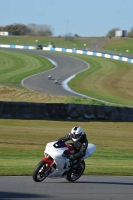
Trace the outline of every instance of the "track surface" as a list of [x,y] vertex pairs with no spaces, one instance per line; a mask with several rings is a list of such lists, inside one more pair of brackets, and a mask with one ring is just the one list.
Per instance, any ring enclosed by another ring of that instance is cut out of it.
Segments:
[[1,200],[14,199],[28,199],[35,199],[64,200],[69,200],[67,199],[74,200],[133,200],[133,177],[127,177],[95,176],[82,176],[79,180],[73,183],[68,182],[65,178],[55,179],[46,178],[43,182],[39,183],[34,182],[31,177],[0,177],[0,198]]
[[[73,58],[74,57],[64,55],[40,51],[30,51],[30,53],[34,52],[33,53],[43,56],[52,60],[57,64],[57,67],[49,71],[44,72],[27,78],[23,80],[23,86],[29,89],[37,91],[44,93],[55,95],[70,96],[78,96],[78,95],[73,93],[66,90],[65,91],[61,84],[61,83],[69,77],[75,74],[88,68],[90,66],[86,62],[79,59]],[[52,74],[52,79],[50,80],[48,79],[48,75],[51,74]],[[58,79],[58,84],[55,84],[53,80]]]

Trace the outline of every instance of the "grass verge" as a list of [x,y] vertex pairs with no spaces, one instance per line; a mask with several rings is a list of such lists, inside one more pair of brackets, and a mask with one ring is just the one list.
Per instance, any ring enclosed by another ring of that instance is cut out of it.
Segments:
[[106,42],[105,47],[104,45],[102,49],[105,50],[113,50],[114,54],[116,53],[114,52],[119,53],[124,53],[124,54],[126,53],[128,55],[133,55],[133,39],[131,38],[123,38],[119,37],[121,38],[113,38],[109,40],[106,40]]
[[85,61],[90,64],[90,68],[87,70],[80,73],[76,75],[76,77],[71,80],[68,84],[71,89],[79,93],[81,93],[94,98],[106,101],[112,103],[116,105],[129,106],[133,106],[133,78],[132,80],[133,72],[133,64],[125,62],[113,60],[114,59],[101,58],[92,56],[78,55],[72,55]]
[[78,125],[82,127],[86,133],[90,143],[94,143],[97,147],[97,148],[93,155],[85,160],[86,164],[86,169],[84,174],[105,175],[133,175],[133,169],[132,171],[133,161],[132,157],[133,153],[133,136],[132,132],[133,128],[133,123],[123,123],[101,122],[72,122],[68,121],[64,122],[59,121],[21,120],[8,120],[0,119],[0,131],[1,129],[0,138],[0,175],[31,175],[34,168],[37,163],[41,160],[46,143],[50,142],[62,137],[70,131],[73,126]]
[[44,72],[45,71],[53,68],[53,64],[47,59],[43,57],[35,55],[31,55],[26,53],[20,52],[22,53],[12,51],[10,50],[0,50],[0,83],[15,83],[13,84],[21,83],[21,79],[22,80],[27,77],[35,74],[40,72]]
[[66,40],[66,38],[64,37],[54,37],[36,36],[10,36],[6,37],[4,36],[0,36],[0,44],[6,44],[10,45],[12,44],[16,45],[35,46],[35,47],[40,44],[44,46],[47,46],[50,42],[54,44],[56,48],[57,47],[66,48],[70,48],[83,49],[91,45],[90,41],[88,39],[88,38],[82,40],[82,38],[80,41],[80,38],[70,40]]

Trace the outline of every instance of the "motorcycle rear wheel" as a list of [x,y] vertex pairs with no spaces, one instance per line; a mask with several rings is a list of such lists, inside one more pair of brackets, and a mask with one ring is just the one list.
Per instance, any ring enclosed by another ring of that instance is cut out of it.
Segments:
[[33,172],[32,177],[35,182],[40,182],[44,180],[49,174],[49,170],[46,171],[47,163],[43,161],[40,161],[35,168]]
[[83,161],[80,162],[80,167],[77,168],[77,170],[72,170],[72,171],[68,176],[67,174],[66,180],[68,180],[70,182],[74,182],[80,178],[83,173],[85,169],[85,162]]

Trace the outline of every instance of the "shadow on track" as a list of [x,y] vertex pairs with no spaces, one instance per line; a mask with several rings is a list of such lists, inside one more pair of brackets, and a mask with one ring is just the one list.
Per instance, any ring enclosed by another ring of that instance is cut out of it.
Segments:
[[46,198],[46,199],[51,197],[52,196],[45,195],[33,194],[23,193],[9,192],[0,192],[0,199],[7,199],[5,200],[10,199],[14,199],[23,198],[21,199],[30,198],[28,199],[33,198],[40,198],[38,199],[42,198]]
[[[121,182],[104,182],[100,181],[102,182],[94,181],[96,182],[90,181],[78,181],[76,182],[56,182],[56,185],[57,184],[63,183],[64,184],[98,184],[113,185],[129,185],[130,186],[131,185],[132,187],[133,183]],[[50,184],[55,182],[42,182],[45,183]]]
[[92,184],[100,184],[113,185],[133,185],[133,183],[121,182],[104,182],[100,181],[102,182],[94,181],[96,182],[90,181],[79,181],[75,183],[80,183],[84,184],[82,183],[87,184],[85,183],[89,184],[87,183]]

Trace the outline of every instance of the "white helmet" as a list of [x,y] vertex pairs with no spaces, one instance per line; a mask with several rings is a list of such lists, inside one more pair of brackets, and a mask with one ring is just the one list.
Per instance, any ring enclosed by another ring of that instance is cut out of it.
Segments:
[[83,133],[82,128],[78,126],[74,126],[76,127],[73,127],[71,131],[72,137],[72,141],[76,142],[77,141],[80,139]]

